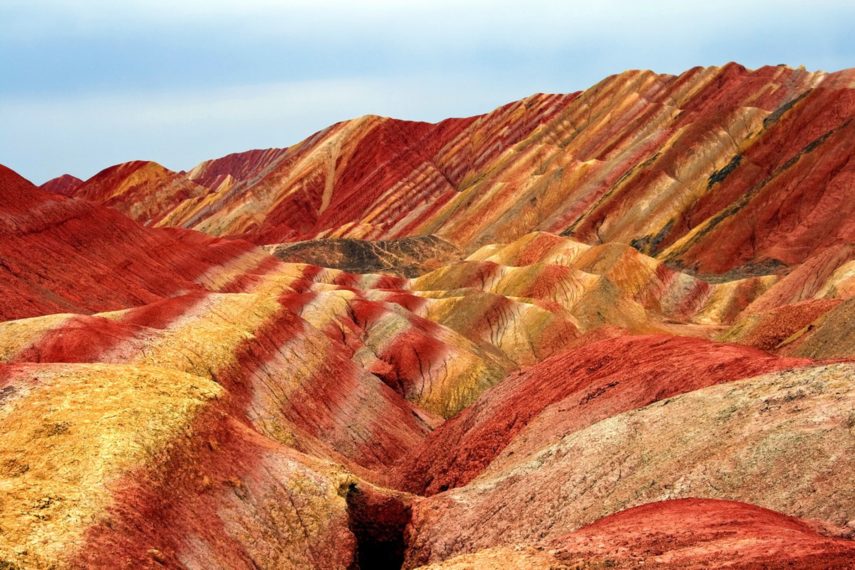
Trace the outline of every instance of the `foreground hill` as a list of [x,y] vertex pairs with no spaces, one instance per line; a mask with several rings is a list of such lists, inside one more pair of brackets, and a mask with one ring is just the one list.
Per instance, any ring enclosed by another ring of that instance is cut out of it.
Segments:
[[823,74],[778,67],[749,71],[732,64],[670,76],[628,71],[577,95],[531,97],[482,116],[427,124],[368,117],[335,125],[292,147],[233,154],[178,173],[146,161],[116,165],[83,182],[65,177],[38,187],[0,166],[0,568],[455,568],[855,568],[855,317],[855,265],[851,199],[853,73]]

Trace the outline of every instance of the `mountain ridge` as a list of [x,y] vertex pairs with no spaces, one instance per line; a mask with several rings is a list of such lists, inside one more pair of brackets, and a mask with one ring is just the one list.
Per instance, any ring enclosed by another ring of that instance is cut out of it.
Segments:
[[[852,109],[853,70],[828,73],[769,66],[750,71],[734,62],[721,67],[697,67],[676,76],[629,70],[609,77],[587,90],[567,95],[537,94],[482,115],[427,124],[369,115],[333,125],[288,148],[242,152],[202,162],[187,173],[173,173],[174,199],[141,194],[134,210],[94,191],[104,170],[77,189],[148,224],[193,228],[215,235],[237,237],[264,244],[342,237],[377,240],[433,234],[469,251],[485,243],[511,240],[535,229],[561,233],[587,241],[621,241],[690,270],[704,274],[775,270],[775,264],[794,265],[824,247],[853,239],[850,204],[841,194],[852,169],[845,152],[853,140]],[[783,215],[803,219],[812,214],[825,219],[823,228],[777,235],[772,220]],[[792,195],[784,210],[763,205],[768,193]],[[725,231],[732,250],[721,256],[712,244],[720,242]],[[207,181],[208,193],[190,186],[194,179]],[[823,153],[812,152],[820,145],[834,147]],[[805,209],[813,201],[822,212]],[[805,177],[806,183],[793,186],[793,180]],[[150,174],[152,183],[165,174]]]
[[478,116],[425,124],[368,116],[334,125],[293,146],[234,153],[177,173],[147,160],[110,166],[84,182],[67,176],[38,187],[4,166],[0,173],[0,568],[18,569],[113,568],[633,568],[643,563],[658,567],[849,568],[855,559],[855,415],[855,200],[855,70],[826,74],[772,66],[751,70],[734,64],[670,75],[628,70],[577,94],[532,96]]

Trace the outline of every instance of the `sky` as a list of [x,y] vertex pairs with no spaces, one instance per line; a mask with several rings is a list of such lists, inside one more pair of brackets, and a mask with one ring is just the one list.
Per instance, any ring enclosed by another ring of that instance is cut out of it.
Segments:
[[246,149],[288,146],[335,122],[367,113],[429,121],[486,112],[501,104],[538,92],[571,92],[589,87],[604,77],[628,69],[646,69],[675,74],[697,65],[718,65],[734,60],[751,68],[778,63],[829,71],[855,66],[855,0],[719,0],[715,2],[619,0],[468,0],[0,0],[0,162],[37,183],[67,172],[85,179],[111,164],[137,159],[154,160],[174,170],[188,169],[203,160]]

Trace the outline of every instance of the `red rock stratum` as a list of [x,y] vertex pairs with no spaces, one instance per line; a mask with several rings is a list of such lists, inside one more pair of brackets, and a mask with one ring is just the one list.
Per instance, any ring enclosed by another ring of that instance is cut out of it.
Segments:
[[84,181],[65,174],[39,187],[0,166],[0,569],[155,568],[209,569],[530,568],[855,568],[855,199],[855,73],[727,64],[670,75],[628,70],[577,94],[531,96],[482,115],[431,124],[370,116],[335,124],[290,147],[238,152],[177,173],[147,160],[114,165]]

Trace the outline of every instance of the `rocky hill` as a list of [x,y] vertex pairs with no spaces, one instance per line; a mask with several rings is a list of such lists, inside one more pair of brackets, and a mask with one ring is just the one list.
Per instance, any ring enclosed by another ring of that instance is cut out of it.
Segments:
[[450,568],[855,568],[855,344],[855,70],[827,73],[778,66],[752,70],[731,64],[668,76],[640,70],[616,75],[579,94],[533,96],[480,116],[427,124],[370,116],[334,125],[291,147],[233,154],[179,173],[143,160],[110,167],[85,182],[66,175],[39,187],[0,166],[0,568]]

